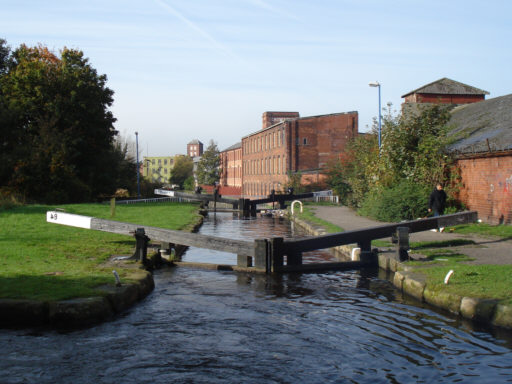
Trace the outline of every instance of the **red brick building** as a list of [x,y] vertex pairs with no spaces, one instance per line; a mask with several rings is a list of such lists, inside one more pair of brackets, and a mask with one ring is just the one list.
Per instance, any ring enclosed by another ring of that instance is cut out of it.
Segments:
[[456,108],[452,111],[452,117],[448,125],[455,127],[450,134],[455,138],[455,143],[450,146],[450,150],[456,154],[462,182],[459,198],[470,210],[477,210],[481,220],[494,224],[503,223],[512,224],[512,94]]
[[202,156],[203,152],[203,143],[198,140],[193,140],[187,144],[187,155],[193,158],[195,157]]
[[421,105],[430,104],[451,104],[455,105],[479,102],[485,100],[485,95],[489,95],[489,92],[446,78],[443,78],[423,86],[400,97],[405,99],[402,105],[402,112],[416,111]]
[[[242,179],[242,147],[241,143],[238,143],[220,152],[220,164],[221,169],[220,178],[220,185],[225,192],[223,194],[236,195],[241,195]],[[230,189],[225,187],[232,187]]]
[[[341,113],[299,118],[297,112],[268,112],[263,115],[263,129],[242,138],[242,194],[247,197],[263,196],[270,194],[271,190],[283,191],[288,181],[288,173],[294,174],[300,172],[304,183],[321,181],[324,177],[321,173],[330,160],[334,160],[342,152],[346,145],[358,132],[358,112]],[[273,119],[280,119],[277,123],[267,126]]]
[[263,129],[271,126],[272,125],[282,122],[288,119],[292,119],[299,118],[300,116],[298,112],[271,112],[269,111],[264,113],[262,118],[263,122],[262,123],[262,127]]

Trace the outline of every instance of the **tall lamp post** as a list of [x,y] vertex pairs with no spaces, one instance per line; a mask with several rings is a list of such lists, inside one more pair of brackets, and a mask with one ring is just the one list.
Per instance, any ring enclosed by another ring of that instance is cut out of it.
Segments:
[[138,132],[135,132],[136,138],[136,158],[137,176],[137,198],[141,199],[140,198],[140,171],[139,160],[138,141]]
[[371,87],[378,87],[379,110],[378,119],[378,146],[380,151],[381,145],[381,84],[377,81],[373,81],[375,82],[370,82],[369,85]]

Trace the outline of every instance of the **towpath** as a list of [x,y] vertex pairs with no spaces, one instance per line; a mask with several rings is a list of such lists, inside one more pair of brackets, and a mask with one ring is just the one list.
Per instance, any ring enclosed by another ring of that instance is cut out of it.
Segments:
[[[494,237],[484,237],[479,235],[467,234],[459,234],[455,231],[442,233],[429,231],[425,231],[411,234],[410,239],[411,242],[430,242],[460,239],[472,240],[474,244],[453,247],[449,247],[452,251],[467,255],[474,260],[468,263],[475,264],[512,264],[512,238],[505,239]],[[315,216],[339,226],[345,230],[352,230],[388,224],[357,215],[355,211],[345,206],[312,206]]]

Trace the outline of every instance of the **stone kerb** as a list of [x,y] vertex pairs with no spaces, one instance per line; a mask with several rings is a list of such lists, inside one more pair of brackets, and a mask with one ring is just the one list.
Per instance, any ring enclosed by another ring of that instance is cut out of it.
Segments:
[[100,295],[92,297],[55,301],[18,300],[12,299],[0,299],[0,324],[9,326],[27,325],[31,326],[42,325],[48,325],[63,328],[72,328],[92,325],[108,319],[132,306],[137,302],[145,298],[154,288],[154,281],[151,273],[141,269],[137,270],[127,277],[134,282],[123,284],[119,287],[111,286],[103,286],[98,288]]
[[405,270],[395,271],[393,280],[393,284],[404,293],[421,301],[474,321],[512,329],[512,306],[499,303],[499,300],[491,299],[484,299],[468,297],[462,297],[452,293],[440,291],[435,292],[428,288],[425,282],[425,277],[421,274]]

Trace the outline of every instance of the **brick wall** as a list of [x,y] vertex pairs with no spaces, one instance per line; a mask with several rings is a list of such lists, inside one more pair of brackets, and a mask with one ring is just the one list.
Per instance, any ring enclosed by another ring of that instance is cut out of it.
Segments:
[[485,95],[469,95],[447,94],[434,94],[414,93],[404,98],[404,103],[424,103],[447,104],[465,104],[477,102],[485,100]]
[[262,116],[262,129],[264,129],[270,127],[270,126],[275,124],[286,120],[287,119],[292,119],[299,118],[300,116],[298,112],[264,112]]
[[241,147],[233,149],[224,151],[220,153],[220,162],[221,166],[220,185],[223,186],[238,187],[239,189],[242,185],[242,151]]
[[512,224],[512,152],[505,156],[485,157],[466,159],[459,159],[458,162],[461,172],[463,186],[460,192],[460,199],[469,209],[478,211],[479,218],[484,221],[493,224],[503,223]]
[[350,113],[337,114],[314,117],[304,118],[295,121],[295,125],[292,129],[292,135],[295,135],[294,139],[296,148],[294,155],[295,164],[291,167],[292,171],[301,171],[321,168],[325,168],[331,160],[335,160],[344,149],[350,140],[357,135],[358,129],[358,116],[357,112],[348,112]]
[[[240,187],[220,186],[219,187],[219,194],[224,197],[237,197],[241,196],[241,189]],[[213,194],[214,192],[214,186],[208,185],[200,185],[203,190],[202,192],[206,194]]]

